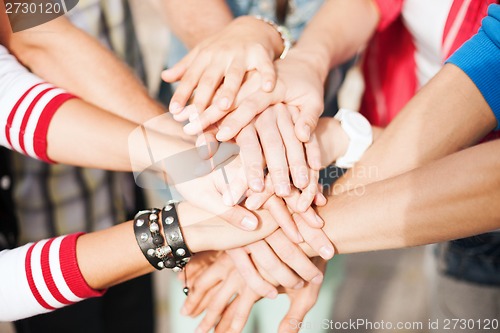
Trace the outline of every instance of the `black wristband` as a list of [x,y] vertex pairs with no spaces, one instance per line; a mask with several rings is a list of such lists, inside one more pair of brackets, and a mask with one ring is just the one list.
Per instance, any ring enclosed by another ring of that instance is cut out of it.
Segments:
[[159,217],[160,209],[150,209],[152,210],[139,211],[134,218],[134,231],[137,242],[142,252],[151,265],[158,270],[162,270],[165,266],[164,260],[167,258],[170,252],[170,248],[165,243],[164,237],[161,235],[159,225]]
[[171,200],[167,204],[162,211],[162,219],[166,242],[170,248],[173,261],[173,265],[172,267],[173,271],[178,272],[182,271],[183,269],[189,261],[192,255],[186,244],[180,227],[177,209],[178,202]]

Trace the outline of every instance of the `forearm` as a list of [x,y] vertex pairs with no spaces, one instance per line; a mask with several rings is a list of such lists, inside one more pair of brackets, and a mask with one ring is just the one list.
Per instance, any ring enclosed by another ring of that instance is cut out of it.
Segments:
[[497,204],[500,199],[500,158],[497,153],[500,146],[500,141],[494,141],[459,152],[436,162],[396,177],[355,189],[330,199],[327,206],[319,208],[319,213],[326,222],[324,229],[340,253],[368,251],[397,248],[434,243],[479,234],[500,228],[500,211]]
[[[10,46],[11,50],[22,63],[43,79],[67,90],[77,95],[88,102],[131,121],[139,123],[165,112],[162,107],[150,98],[145,88],[135,76],[128,67],[91,37],[74,26],[66,18],[60,18],[31,29],[21,32],[12,35]],[[96,59],[100,60],[97,66]]]
[[459,69],[452,65],[447,65],[414,97],[367,151],[359,163],[337,182],[336,192],[386,179],[403,173],[475,144],[494,128],[496,124],[496,120],[488,105],[472,81]]
[[[47,153],[50,159],[56,162],[90,168],[97,168],[118,171],[136,171],[141,170],[151,165],[150,158],[148,154],[147,146],[143,144],[141,137],[131,135],[139,129],[138,125],[134,123],[95,107],[80,99],[73,99],[63,104],[54,115],[47,134]],[[174,154],[179,151],[191,149],[193,146],[178,139],[167,135],[156,134],[153,140],[162,142],[166,154]],[[144,163],[139,165],[139,160]],[[152,130],[147,133],[154,133]]]
[[331,0],[326,1],[308,25],[294,48],[295,50],[305,54],[312,59],[318,70],[325,78],[330,68],[338,65],[346,61],[355,55],[369,40],[375,31],[378,23],[380,14],[372,0]]
[[174,0],[164,0],[163,2],[165,11],[169,26],[173,33],[190,49],[194,47],[200,42],[218,32],[228,25],[233,19],[233,15],[225,0],[205,0],[201,8],[199,0],[185,0],[181,2]]
[[[154,270],[142,253],[134,237],[132,222],[127,222],[105,230],[84,235],[79,238],[77,245],[78,263],[83,276],[89,285],[95,289],[102,289],[150,272]],[[223,250],[243,246],[268,236],[278,227],[270,218],[268,212],[261,210],[257,212],[261,222],[259,228],[252,232],[240,230],[230,225],[223,220],[213,215],[188,204],[179,204],[178,212],[184,238],[189,249],[194,253],[211,250]]]

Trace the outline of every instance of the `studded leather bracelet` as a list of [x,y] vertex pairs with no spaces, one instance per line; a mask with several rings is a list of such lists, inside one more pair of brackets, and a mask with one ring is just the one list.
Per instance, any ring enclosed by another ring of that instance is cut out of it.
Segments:
[[181,272],[189,261],[192,255],[185,242],[183,236],[180,226],[177,211],[178,202],[171,200],[167,204],[162,211],[162,219],[164,232],[166,241],[171,250],[171,262],[168,262],[167,268],[172,268],[174,272]]
[[181,272],[187,264],[192,255],[184,241],[183,235],[179,223],[179,219],[177,213],[177,208],[178,202],[173,201],[169,201],[161,212],[165,238],[161,235],[159,222],[160,216],[160,210],[155,208],[138,212],[135,217],[134,222],[134,231],[137,243],[146,258],[153,267],[158,270],[169,268],[176,272]]
[[150,210],[144,210],[137,213],[134,219],[134,231],[137,242],[146,259],[156,269],[160,270],[164,268],[164,256],[165,258],[170,250],[167,246],[166,248],[164,238],[160,232],[159,217],[160,209],[152,209]]

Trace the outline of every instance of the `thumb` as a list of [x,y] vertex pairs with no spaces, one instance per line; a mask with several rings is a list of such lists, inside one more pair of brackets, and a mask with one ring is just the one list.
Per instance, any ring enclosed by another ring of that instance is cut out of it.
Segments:
[[315,130],[319,119],[324,109],[324,105],[322,101],[311,101],[307,103],[307,106],[303,106],[300,111],[299,116],[295,124],[295,134],[299,140],[305,143],[309,141],[312,134]]

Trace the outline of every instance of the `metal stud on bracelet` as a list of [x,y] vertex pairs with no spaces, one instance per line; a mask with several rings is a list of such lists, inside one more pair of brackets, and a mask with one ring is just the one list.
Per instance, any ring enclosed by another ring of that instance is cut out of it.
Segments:
[[173,257],[175,261],[175,267],[172,267],[174,271],[179,272],[183,270],[192,255],[184,241],[178,218],[177,209],[178,202],[173,200],[172,200],[167,203],[163,209],[162,214],[163,227],[166,241],[171,249]]
[[146,259],[155,269],[162,270],[165,266],[163,260],[156,255],[157,249],[160,247],[159,244],[163,247],[165,243],[163,237],[159,232],[159,228],[157,232],[154,224],[159,227],[158,222],[158,217],[159,209],[154,209],[150,210],[145,210],[137,213],[134,219],[134,231],[137,242]]
[[167,204],[163,209],[162,213],[163,229],[164,227],[165,238],[171,250],[172,258],[174,261],[174,267],[172,268],[174,272],[182,272],[184,269],[184,279],[185,281],[183,291],[186,296],[189,294],[189,289],[187,285],[187,274],[184,268],[189,261],[192,255],[184,241],[181,229],[180,230],[179,219],[177,213],[177,208],[178,202],[171,200]]

